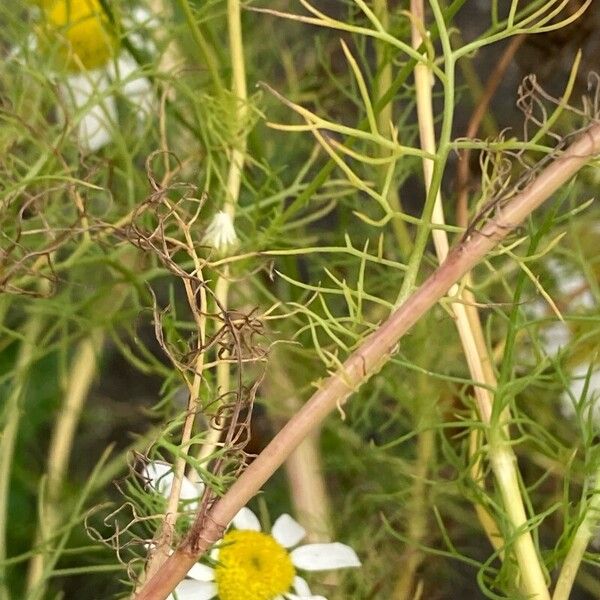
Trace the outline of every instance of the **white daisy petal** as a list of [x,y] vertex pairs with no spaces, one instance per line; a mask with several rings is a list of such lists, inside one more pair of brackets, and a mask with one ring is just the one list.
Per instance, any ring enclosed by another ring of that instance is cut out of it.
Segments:
[[25,59],[28,54],[37,50],[37,45],[38,37],[34,34],[29,34],[22,46],[15,46],[9,49],[8,53],[5,57],[5,61],[17,60],[21,60]]
[[306,530],[288,514],[282,514],[275,522],[272,528],[271,533],[275,540],[285,548],[290,548],[298,544],[306,535]]
[[198,504],[197,500],[201,497],[204,491],[204,485],[201,483],[194,483],[184,476],[181,483],[181,488],[180,499],[186,501],[194,500],[197,502],[187,502],[187,509],[193,510]]
[[115,65],[111,63],[109,70],[113,78],[117,79],[121,82],[120,89],[123,96],[139,109],[140,117],[144,114],[150,114],[155,104],[155,97],[153,91],[152,85],[146,77],[138,75],[139,66],[132,56],[124,51],[117,60],[115,72]]
[[549,357],[554,357],[560,350],[568,345],[571,339],[571,332],[568,326],[563,322],[556,322],[549,325],[542,330],[542,345],[545,352]]
[[113,128],[107,115],[111,118],[116,116],[116,105],[114,97],[108,97],[102,105],[95,105],[83,114],[79,122],[77,133],[79,142],[83,150],[90,152],[95,152],[101,149],[111,141],[113,136]]
[[156,55],[157,49],[154,41],[151,36],[152,30],[157,29],[160,25],[160,21],[158,17],[143,7],[136,7],[129,13],[129,17],[124,19],[123,25],[130,30],[128,33],[128,39],[135,48],[151,55]]
[[311,596],[311,592],[307,582],[301,577],[295,575],[293,582],[294,589],[297,595],[301,597],[306,597]]
[[361,562],[353,549],[345,544],[337,543],[321,543],[317,544],[308,544],[295,549],[290,554],[293,564],[298,568],[310,571],[316,571],[355,567],[361,566]]
[[287,600],[327,600],[324,596],[318,595],[309,595],[307,596],[303,595],[299,595],[288,593],[286,596]]
[[82,111],[78,125],[78,132],[79,142],[85,151],[95,152],[112,140],[113,124],[117,119],[116,99],[108,93],[110,85],[105,73],[99,70],[82,73],[70,74],[59,88],[61,95],[69,102],[75,110]]
[[232,523],[236,529],[242,530],[261,531],[260,523],[258,519],[254,513],[247,507],[243,507],[236,515],[232,521]]
[[196,581],[209,582],[214,581],[214,569],[205,564],[197,563],[188,571],[187,576]]
[[[142,474],[149,482],[150,487],[165,497],[169,496],[174,477],[171,465],[158,461],[154,461],[147,464],[143,469]],[[194,510],[198,503],[198,499],[202,496],[205,486],[201,483],[194,483],[186,477],[182,479],[180,498],[182,500],[187,501],[187,508]]]
[[150,11],[146,8],[140,6],[136,6],[129,14],[129,16],[132,22],[137,25],[144,25],[151,28],[155,28],[160,25],[158,18]]
[[[585,364],[579,364],[571,371],[571,381],[569,385],[569,390],[562,393],[560,401],[561,405],[561,412],[568,417],[573,417],[575,413],[574,399],[575,403],[585,403],[585,411],[586,417],[591,412],[593,422],[597,428],[600,428],[600,370],[590,372],[589,365]],[[588,393],[584,396],[584,391]]]
[[173,477],[172,468],[169,464],[157,461],[153,461],[145,465],[142,470],[142,475],[144,479],[148,480],[148,484],[156,491],[164,495],[169,493],[172,483]]
[[217,596],[217,590],[216,585],[212,582],[201,582],[189,580],[184,580],[176,586],[175,593],[168,596],[168,600],[211,600]]

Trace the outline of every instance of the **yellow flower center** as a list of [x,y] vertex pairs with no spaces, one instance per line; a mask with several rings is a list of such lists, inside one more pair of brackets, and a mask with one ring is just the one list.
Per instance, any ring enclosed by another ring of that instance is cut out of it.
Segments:
[[288,553],[272,536],[260,532],[241,530],[231,530],[223,537],[223,546],[219,551],[218,559],[219,563],[215,569],[215,579],[217,586],[219,600],[272,600],[277,596],[289,591],[295,574],[295,570]]
[[116,44],[115,38],[111,35],[108,22],[99,0],[55,0],[51,3],[47,0],[44,3],[45,27],[43,31],[46,38],[53,42],[58,38],[61,42],[59,49],[59,56],[67,67],[73,69],[85,68],[92,69],[102,66],[107,63],[114,53]]

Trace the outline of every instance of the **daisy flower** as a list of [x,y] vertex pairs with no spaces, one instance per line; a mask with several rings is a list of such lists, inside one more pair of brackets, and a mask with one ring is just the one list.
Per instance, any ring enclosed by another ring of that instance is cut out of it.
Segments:
[[[278,517],[269,533],[263,532],[257,516],[245,506],[238,512],[221,541],[211,552],[211,558],[216,566],[212,567],[197,562],[188,573],[186,579],[180,583],[168,600],[326,600],[323,596],[313,595],[305,579],[298,575],[297,571],[324,571],[362,566],[359,559],[352,547],[339,543],[322,543],[299,545],[306,534],[306,530],[287,513]],[[169,465],[154,462],[145,467],[144,473],[153,489],[164,495],[168,494],[174,476]],[[204,488],[203,484],[195,484],[185,477],[182,483],[182,498],[196,506]]]
[[305,529],[289,515],[283,514],[275,522],[270,533],[263,532],[257,518],[250,509],[244,508],[238,514],[217,548],[212,551],[211,558],[217,563],[214,568],[198,563],[188,573],[188,578],[179,584],[168,600],[326,600],[323,596],[313,595],[306,581],[297,574],[297,570],[310,571],[325,571],[337,569],[359,567],[361,563],[353,549],[342,543],[324,543],[297,545],[306,535]]
[[[95,152],[111,141],[118,120],[116,99],[113,91],[117,89],[138,109],[140,115],[149,114],[154,101],[151,84],[147,78],[139,75],[139,66],[132,56],[124,50],[120,50],[118,42],[103,10],[100,0],[45,0],[41,5],[42,24],[38,28],[37,37],[30,39],[29,44],[35,50],[53,49],[58,62],[58,86],[60,94],[75,123],[79,144],[85,152]],[[123,23],[127,26],[152,24],[149,13],[141,9],[132,11],[130,22]],[[138,35],[133,33],[129,39],[145,51],[154,49]]]

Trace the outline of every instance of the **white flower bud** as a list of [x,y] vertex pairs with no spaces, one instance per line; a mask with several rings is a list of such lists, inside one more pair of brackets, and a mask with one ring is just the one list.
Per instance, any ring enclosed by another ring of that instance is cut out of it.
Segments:
[[219,253],[224,254],[233,249],[238,245],[238,238],[234,226],[232,218],[229,214],[223,211],[219,211],[214,216],[206,231],[202,240],[203,244],[213,247]]

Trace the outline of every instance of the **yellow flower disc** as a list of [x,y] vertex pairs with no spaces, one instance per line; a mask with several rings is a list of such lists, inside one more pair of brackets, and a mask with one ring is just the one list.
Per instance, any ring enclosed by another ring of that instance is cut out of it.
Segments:
[[46,1],[45,19],[46,23],[45,32],[48,38],[52,41],[59,39],[62,43],[59,49],[61,58],[67,67],[73,69],[85,68],[92,69],[105,65],[113,55],[115,50],[115,39],[110,33],[105,13],[99,0],[56,0],[51,3]]
[[223,537],[223,546],[219,551],[218,559],[219,563],[215,569],[215,579],[217,586],[219,600],[272,600],[277,596],[289,591],[295,574],[295,570],[288,553],[272,536],[260,532],[241,530],[232,530]]

